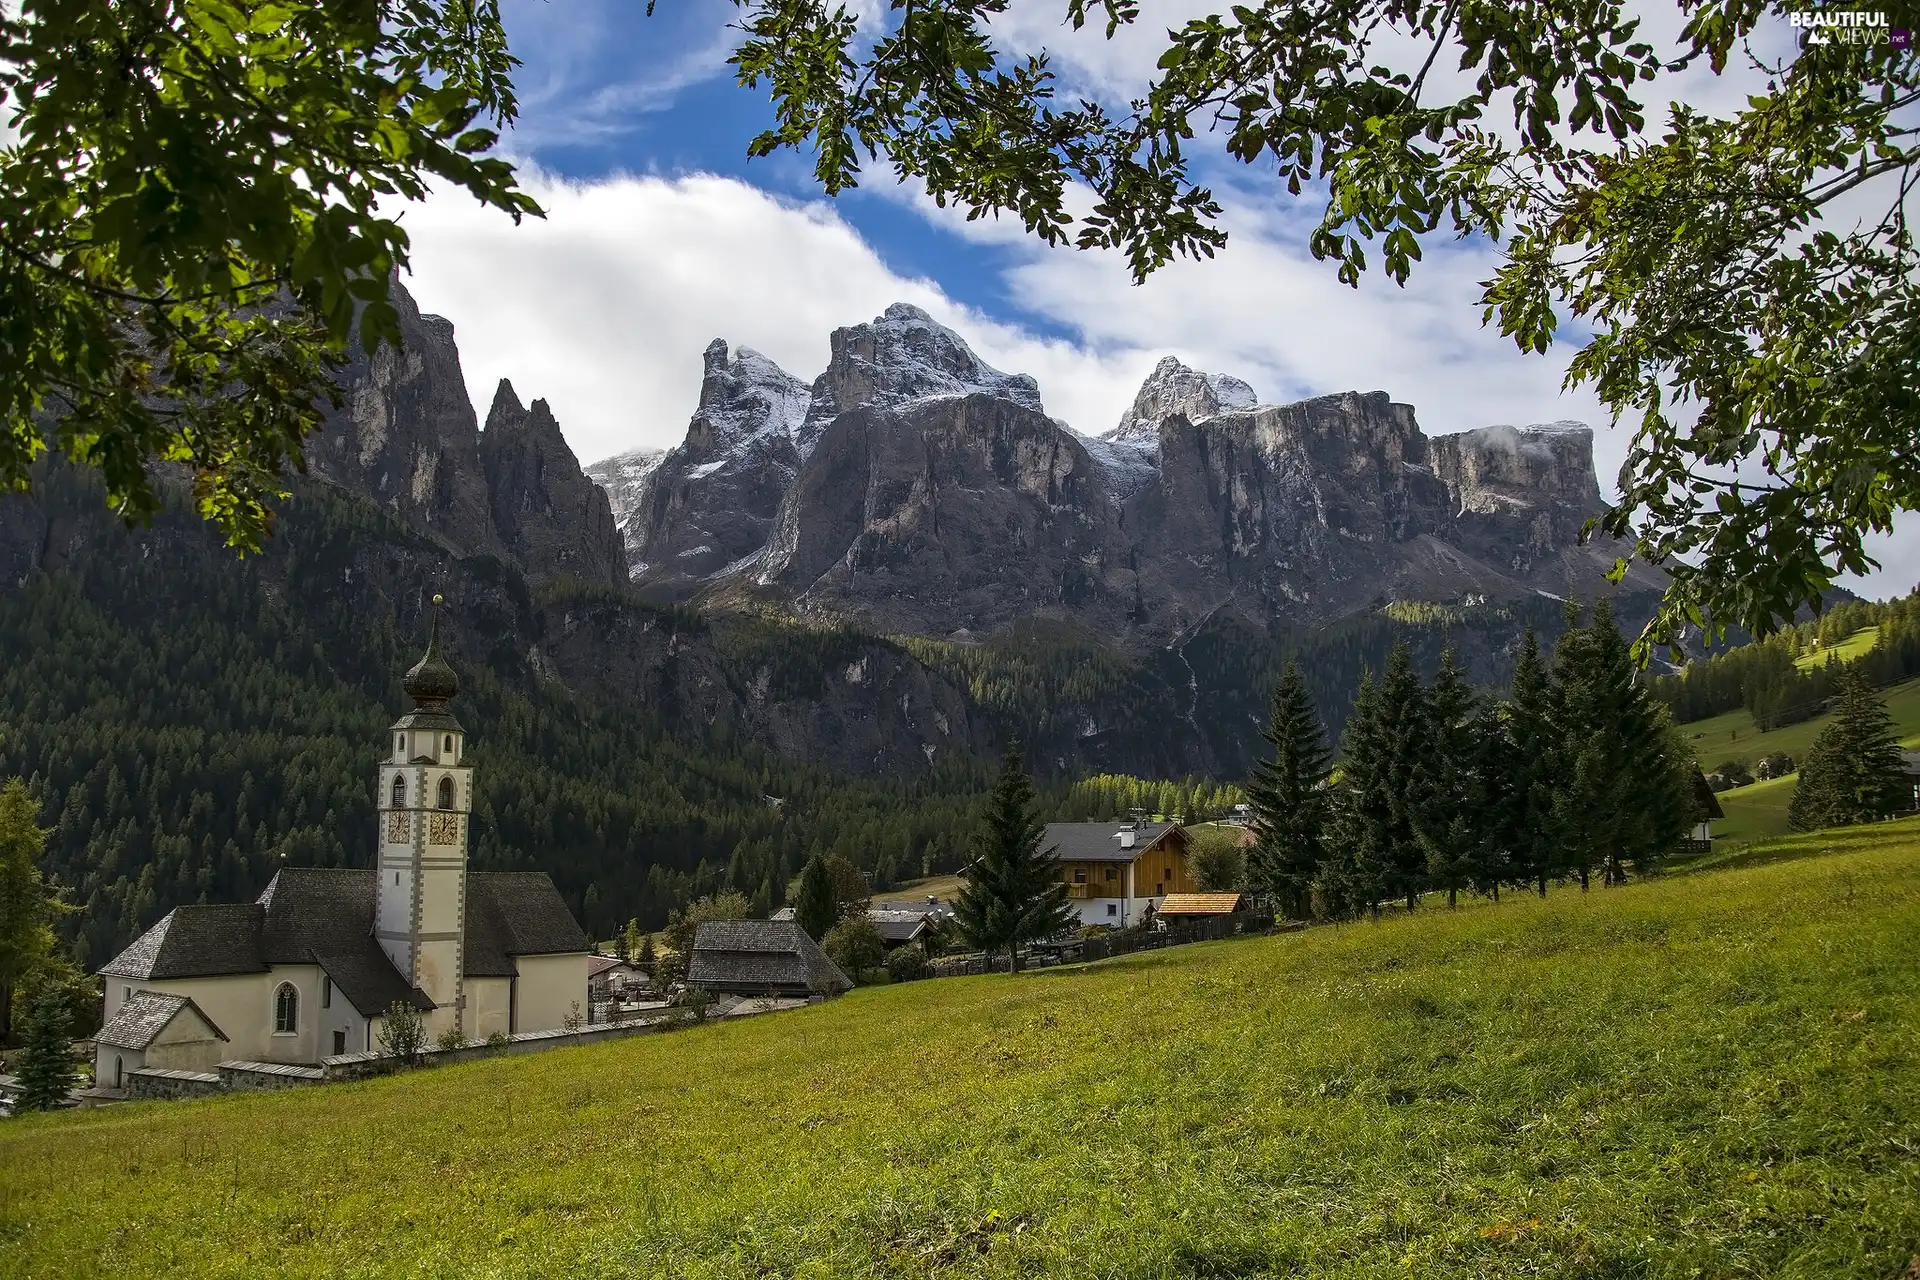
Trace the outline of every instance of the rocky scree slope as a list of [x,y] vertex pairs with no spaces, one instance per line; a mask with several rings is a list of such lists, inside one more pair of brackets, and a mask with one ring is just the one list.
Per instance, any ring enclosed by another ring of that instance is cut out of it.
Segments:
[[[898,303],[872,322],[835,331],[829,367],[808,388],[757,354],[709,347],[701,401],[686,441],[616,502],[638,585],[672,599],[737,592],[772,598],[807,619],[847,621],[885,633],[968,640],[1031,618],[1067,622],[1135,651],[1172,644],[1224,609],[1268,627],[1315,627],[1389,601],[1453,602],[1602,594],[1615,549],[1578,544],[1581,525],[1604,508],[1591,462],[1592,432],[1578,424],[1489,428],[1430,440],[1409,407],[1375,391],[1264,406],[1247,383],[1162,359],[1112,433],[1087,438],[1047,415],[1033,379],[992,370],[959,337],[916,308]],[[1639,567],[1625,589],[1658,589],[1658,578]],[[592,470],[610,476],[628,464],[614,458]]]

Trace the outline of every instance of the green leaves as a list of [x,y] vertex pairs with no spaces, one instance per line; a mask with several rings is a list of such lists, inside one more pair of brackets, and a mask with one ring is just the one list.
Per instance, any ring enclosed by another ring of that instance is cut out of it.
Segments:
[[[1436,231],[1498,243],[1503,257],[1482,291],[1483,320],[1532,354],[1579,334],[1567,384],[1590,387],[1633,438],[1619,482],[1623,500],[1599,527],[1672,575],[1668,605],[1640,638],[1640,655],[1694,627],[1716,635],[1732,624],[1763,634],[1819,599],[1838,574],[1871,568],[1863,538],[1920,504],[1920,394],[1910,373],[1920,355],[1904,208],[1916,154],[1902,115],[1920,104],[1920,56],[1865,45],[1810,48],[1772,70],[1767,90],[1724,118],[1679,105],[1652,138],[1637,92],[1701,61],[1719,72],[1752,32],[1780,16],[1758,0],[1688,4],[1678,42],[1658,50],[1619,0],[1327,0],[1241,4],[1170,31],[1155,75],[1116,116],[1093,103],[1058,109],[1046,56],[1015,63],[992,45],[990,25],[1007,0],[895,0],[887,34],[867,45],[845,9],[816,0],[739,0],[748,37],[735,60],[743,84],[772,86],[781,126],[755,140],[753,154],[811,146],[827,191],[855,184],[864,152],[976,217],[1010,211],[1046,243],[1123,251],[1137,280],[1179,256],[1208,257],[1224,243],[1219,205],[1187,168],[1192,139],[1204,132],[1244,163],[1268,165],[1289,194],[1325,196],[1308,248],[1353,286],[1374,263],[1403,283]],[[1103,13],[1109,37],[1138,18],[1137,4],[1067,0],[1071,27]],[[1069,215],[1065,192],[1077,183],[1094,195],[1091,215]],[[1821,221],[1840,202],[1869,210],[1856,221]],[[1454,72],[1443,95],[1431,72],[1444,61]]]
[[0,85],[18,105],[19,144],[0,155],[0,199],[10,211],[0,257],[0,486],[27,489],[35,457],[50,448],[103,473],[109,505],[129,521],[147,520],[157,508],[149,471],[164,462],[187,468],[202,512],[241,551],[259,549],[285,470],[302,466],[301,443],[335,393],[332,374],[356,339],[366,350],[399,338],[385,283],[406,261],[406,234],[378,211],[382,199],[422,197],[430,180],[452,182],[514,217],[539,213],[502,160],[481,158],[497,136],[472,122],[512,120],[511,68],[495,0],[384,0],[321,7],[237,0],[27,0],[17,18],[0,19]]

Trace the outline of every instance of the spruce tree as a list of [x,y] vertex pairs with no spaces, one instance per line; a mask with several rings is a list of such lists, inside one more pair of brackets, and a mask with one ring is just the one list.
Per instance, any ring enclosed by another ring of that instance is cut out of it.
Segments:
[[823,939],[839,920],[839,907],[834,881],[825,856],[817,853],[807,861],[802,873],[795,901],[795,920],[804,931],[816,941]]
[[1041,850],[1045,826],[1035,814],[1033,785],[1025,773],[1018,746],[1008,745],[1000,775],[975,832],[974,855],[955,906],[955,923],[969,944],[989,955],[1005,948],[1017,973],[1020,946],[1057,935],[1072,929],[1078,920],[1067,902],[1067,887],[1054,860]]
[[1899,747],[1883,700],[1863,672],[1848,666],[1838,675],[1839,703],[1830,722],[1822,730],[1802,764],[1796,789],[1788,810],[1789,823],[1798,831],[1873,821],[1900,810],[1911,794]]
[[1458,891],[1476,884],[1484,817],[1481,803],[1475,698],[1449,649],[1425,699],[1427,722],[1420,744],[1426,759],[1413,780],[1411,825],[1423,855],[1427,884],[1447,891],[1449,908],[1457,905]]
[[1364,909],[1377,918],[1381,900],[1389,893],[1392,879],[1392,842],[1397,805],[1390,793],[1389,740],[1382,723],[1380,692],[1370,672],[1361,678],[1342,739],[1339,784],[1334,796],[1333,836],[1316,885],[1329,915],[1349,917]]
[[1586,889],[1593,871],[1603,871],[1607,884],[1623,881],[1627,865],[1649,870],[1681,841],[1691,823],[1691,794],[1685,760],[1679,759],[1663,715],[1637,677],[1629,647],[1614,624],[1608,601],[1596,604],[1589,625],[1570,629],[1556,649],[1556,679],[1560,691],[1561,765],[1554,814],[1569,866]]
[[62,1104],[77,1082],[77,1070],[69,1045],[70,1014],[65,992],[54,986],[39,992],[29,1008],[22,1048],[14,1067],[20,1087],[16,1105],[20,1111],[51,1110]]
[[1256,837],[1247,867],[1254,889],[1277,899],[1287,914],[1304,919],[1309,913],[1311,887],[1324,859],[1329,812],[1327,782],[1331,769],[1331,754],[1298,663],[1290,660],[1273,694],[1270,725],[1264,736],[1275,751],[1272,759],[1259,761],[1245,787]]
[[1342,771],[1345,782],[1343,838],[1352,843],[1350,883],[1363,892],[1379,891],[1365,903],[1376,915],[1380,897],[1402,896],[1412,908],[1426,880],[1426,855],[1413,823],[1427,760],[1430,723],[1426,699],[1404,640],[1394,647],[1386,671],[1377,683],[1364,678],[1342,745]]
[[1556,821],[1555,798],[1566,765],[1560,728],[1559,688],[1541,655],[1531,627],[1524,634],[1511,685],[1511,697],[1503,720],[1505,742],[1487,744],[1505,766],[1504,781],[1498,788],[1497,826],[1514,879],[1533,884],[1541,897],[1546,895],[1549,881],[1564,872],[1566,861]]

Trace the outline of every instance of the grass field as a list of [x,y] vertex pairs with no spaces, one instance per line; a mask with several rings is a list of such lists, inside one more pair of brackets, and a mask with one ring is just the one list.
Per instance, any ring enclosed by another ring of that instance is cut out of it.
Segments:
[[1698,874],[1265,938],[1196,945],[1084,968],[865,989],[825,1006],[620,1043],[436,1069],[354,1085],[33,1117],[0,1124],[0,1275],[23,1277],[1067,1277],[1112,1280],[1181,1277],[1902,1277],[1920,1251],[1920,821],[1761,845]]
[[905,881],[894,889],[874,894],[871,905],[878,907],[899,903],[922,903],[930,896],[936,896],[946,902],[957,898],[964,879],[955,873]]
[[1866,627],[1858,630],[1839,642],[1826,648],[1810,650],[1796,658],[1795,666],[1806,671],[1826,664],[1831,661],[1848,662],[1871,651],[1877,643],[1879,632],[1878,627]]
[[[1710,771],[1727,760],[1737,759],[1750,765],[1766,755],[1782,751],[1800,760],[1827,722],[1827,715],[1764,733],[1757,729],[1750,714],[1745,709],[1678,726],[1689,741],[1702,768]],[[1920,745],[1920,679],[1892,686],[1882,691],[1896,732],[1908,746]]]

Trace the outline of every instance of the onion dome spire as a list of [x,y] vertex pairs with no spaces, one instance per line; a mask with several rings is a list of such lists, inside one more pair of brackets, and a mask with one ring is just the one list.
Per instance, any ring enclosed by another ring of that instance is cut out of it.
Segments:
[[422,711],[440,711],[457,692],[458,684],[456,673],[440,654],[438,637],[442,596],[436,593],[432,602],[434,608],[428,645],[425,655],[405,674],[402,687],[415,701],[416,709]]

